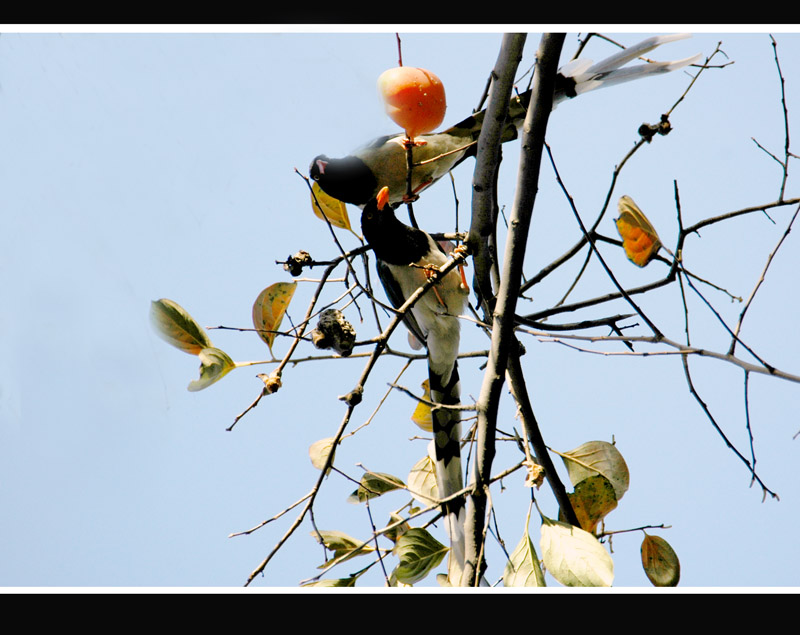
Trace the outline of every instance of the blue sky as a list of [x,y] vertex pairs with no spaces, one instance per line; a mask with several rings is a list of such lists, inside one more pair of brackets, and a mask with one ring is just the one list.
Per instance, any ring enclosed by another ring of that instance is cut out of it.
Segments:
[[[236,370],[203,392],[189,393],[185,386],[197,376],[197,359],[170,347],[155,335],[147,318],[151,301],[165,296],[182,304],[202,325],[249,327],[252,302],[264,286],[291,278],[274,262],[304,248],[321,261],[337,253],[327,229],[311,212],[306,185],[298,175],[316,154],[342,155],[395,126],[384,114],[374,87],[379,73],[397,63],[395,30],[401,31],[404,64],[427,67],[441,77],[448,94],[448,126],[475,108],[500,47],[499,28],[460,33],[384,27],[293,32],[111,32],[23,32],[11,26],[0,34],[0,204],[4,221],[0,250],[2,359],[0,378],[0,587],[240,587],[283,534],[296,511],[249,536],[227,537],[275,515],[306,494],[318,476],[307,457],[310,444],[335,433],[345,409],[336,397],[351,390],[364,363],[359,359],[326,361],[287,368],[283,387],[227,432],[230,422],[257,397],[267,365]],[[744,465],[727,449],[686,389],[679,357],[593,356],[525,335],[527,377],[545,441],[563,452],[592,439],[615,440],[631,470],[631,488],[605,525],[614,531],[658,523],[682,561],[682,586],[798,586],[795,529],[800,519],[798,384],[758,375],[751,376],[749,404],[760,476],[782,499],[763,502]],[[690,39],[670,44],[650,54],[659,60],[711,53],[719,40],[732,65],[706,73],[671,117],[674,132],[642,149],[621,176],[614,195],[632,195],[670,247],[676,239],[673,182],[679,183],[684,223],[777,199],[781,168],[751,140],[782,156],[784,136],[780,88],[768,33],[715,33],[704,27]],[[655,122],[688,85],[688,75],[679,72],[588,94],[557,107],[547,132],[559,169],[585,220],[602,205],[614,167],[634,143],[641,122]],[[738,295],[747,298],[794,210],[785,208],[714,226],[687,240],[685,266]],[[769,364],[799,375],[797,232],[792,232],[779,252],[745,321],[742,336]],[[405,477],[426,449],[409,417],[414,402],[394,392],[374,420],[339,448],[337,465],[355,479],[364,467]],[[691,360],[696,387],[733,442],[748,456],[741,370],[717,360]],[[528,276],[573,244],[577,226],[548,168],[544,168],[526,262]],[[306,522],[253,585],[259,588],[291,587],[316,574],[323,557]],[[354,485],[338,475],[326,480],[315,514],[317,526],[365,538],[370,526],[364,507],[344,502]],[[529,493],[514,475],[493,492],[502,538],[512,550],[522,534]],[[672,340],[684,338],[679,290],[673,285],[641,300],[644,309]],[[414,206],[419,222],[432,232],[452,229],[454,204],[450,185],[443,180]],[[800,36],[776,32],[791,124],[800,104]],[[649,587],[639,564],[640,532],[613,538],[617,586]],[[267,348],[253,333],[212,330],[211,340],[237,361],[269,359]],[[728,338],[702,304],[692,299],[692,342],[714,351],[727,351]],[[373,378],[350,430],[366,421],[403,364],[387,358]],[[664,272],[659,262],[640,270],[607,245],[608,260],[625,285],[643,284]],[[512,204],[518,148],[506,144],[500,204]],[[472,160],[455,170],[462,229],[467,226]],[[550,305],[572,278],[565,273],[534,294],[530,310]],[[605,30],[624,44],[636,43],[647,33],[693,30],[687,26]],[[477,398],[481,379],[478,361],[462,363],[462,394]],[[580,283],[575,297],[594,296],[609,286],[596,266]],[[742,306],[708,290],[704,292],[729,323],[735,323]],[[371,506],[378,525],[406,501],[401,494]],[[315,285],[299,285],[289,316],[300,320]],[[463,350],[486,348],[480,333],[464,325]],[[520,428],[507,395],[501,409],[501,429]],[[426,371],[418,362],[399,381],[415,391]],[[365,338],[374,327],[350,307],[347,315]],[[614,50],[596,40],[583,55],[599,60]],[[492,582],[502,574],[502,552],[491,544]],[[530,68],[539,38],[530,35],[520,70]],[[558,513],[545,487],[536,495],[545,514]],[[574,52],[582,26],[566,37],[564,61]],[[517,462],[516,452],[502,448],[495,469]],[[346,564],[329,577],[346,576],[367,561]],[[383,584],[376,569],[363,578],[368,585]],[[599,230],[617,236],[609,213]],[[786,197],[798,192],[792,165]],[[339,231],[343,245],[354,248],[356,237]],[[597,344],[596,350],[621,351],[617,344]],[[277,340],[276,356],[286,351],[287,340]],[[331,300],[343,291],[339,282],[327,294]]]

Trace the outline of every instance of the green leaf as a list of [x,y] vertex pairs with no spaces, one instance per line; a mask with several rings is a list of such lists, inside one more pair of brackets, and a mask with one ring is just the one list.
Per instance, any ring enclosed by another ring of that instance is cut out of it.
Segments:
[[236,366],[235,362],[222,350],[215,348],[206,348],[197,353],[201,362],[199,379],[191,381],[188,386],[188,390],[194,392],[199,391],[211,385],[223,377]]
[[430,533],[421,528],[411,528],[399,538],[394,550],[400,561],[393,574],[399,582],[406,584],[413,584],[423,579],[436,567],[441,563],[448,551],[446,547],[433,538]]
[[410,492],[417,501],[423,505],[428,506],[435,504],[439,499],[439,494],[433,461],[427,454],[413,466],[408,476],[408,488]]
[[541,538],[540,547],[543,553],[543,561],[546,568],[557,581],[566,586],[611,586],[613,579],[613,562],[607,551],[592,534],[566,523],[557,522],[542,516]]
[[651,536],[646,534],[641,547],[641,557],[644,570],[648,578],[654,586],[661,587],[677,586],[680,578],[680,563],[677,555],[667,541],[658,536]]
[[526,527],[525,533],[506,564],[503,576],[504,587],[542,587],[546,586],[543,573],[533,543],[530,538]]
[[365,502],[365,500],[379,496],[389,491],[400,489],[404,489],[405,485],[401,479],[392,475],[383,473],[367,472],[362,476],[359,488],[348,497],[348,502],[355,503]]
[[157,334],[168,343],[186,353],[197,355],[204,349],[212,347],[212,343],[206,332],[191,316],[186,310],[172,300],[162,298],[151,302],[150,319]]
[[614,445],[603,441],[590,441],[561,456],[566,466],[573,486],[590,477],[600,474],[610,481],[614,488],[617,501],[621,500],[629,485],[629,472],[626,464],[621,454]]

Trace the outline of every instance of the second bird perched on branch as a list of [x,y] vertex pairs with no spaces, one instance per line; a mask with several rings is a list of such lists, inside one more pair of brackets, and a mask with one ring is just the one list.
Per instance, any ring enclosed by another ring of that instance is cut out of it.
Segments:
[[[403,133],[378,138],[353,154],[344,158],[332,159],[324,155],[317,156],[310,165],[310,175],[327,194],[342,201],[362,207],[376,195],[381,187],[389,187],[389,202],[393,207],[403,202],[407,189],[407,156]],[[675,34],[650,37],[595,64],[591,60],[577,59],[570,62],[559,70],[554,98],[554,106],[565,100],[595,89],[676,70],[698,61],[701,56],[697,55],[679,61],[648,63],[621,69],[625,64],[665,43],[687,38],[690,34]],[[427,134],[417,138],[425,143],[413,150],[414,169],[411,188],[415,195],[441,178],[468,157],[476,154],[476,144],[486,111],[481,111],[467,118],[443,132]],[[516,138],[518,128],[524,120],[532,92],[528,91],[510,101],[508,122],[501,137],[504,142]]]
[[[397,310],[432,277],[440,276],[438,269],[450,260],[440,246],[424,231],[406,225],[397,219],[389,201],[389,189],[384,187],[363,208],[361,223],[363,235],[378,258],[378,273],[390,302]],[[460,387],[457,364],[460,339],[460,325],[458,317],[465,309],[468,291],[458,270],[452,269],[438,280],[402,317],[411,332],[428,349],[428,365],[431,399],[435,404],[456,405],[460,404]],[[434,460],[439,497],[444,499],[463,489],[460,449],[460,416],[457,410],[434,407],[432,411],[433,441],[429,453]],[[464,559],[464,499],[459,498],[444,504],[445,520],[451,544],[448,576],[452,585],[459,585]]]

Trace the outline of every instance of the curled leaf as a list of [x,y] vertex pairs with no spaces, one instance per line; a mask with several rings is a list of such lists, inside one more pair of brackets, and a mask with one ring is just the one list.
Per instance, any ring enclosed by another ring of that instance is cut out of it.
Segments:
[[345,203],[327,194],[319,186],[315,181],[312,185],[311,201],[314,214],[321,219],[327,218],[333,226],[352,231]]
[[429,532],[421,528],[411,528],[399,538],[393,551],[398,557],[400,562],[392,574],[400,582],[406,584],[413,584],[421,580],[440,564],[448,551],[447,547],[438,542]]
[[613,561],[608,553],[595,536],[577,527],[561,522],[556,522],[542,516],[540,547],[542,551],[545,567],[558,582],[566,586],[598,587],[611,586],[613,579]]
[[614,445],[604,441],[590,441],[569,452],[563,454],[562,459],[568,471],[571,481],[574,486],[587,478],[600,474],[610,481],[614,488],[617,501],[621,499],[629,486],[629,472],[623,457]]
[[363,502],[368,499],[377,497],[389,491],[405,488],[405,485],[402,480],[390,474],[371,472],[367,472],[361,477],[359,488],[348,497],[348,502],[357,503]]
[[646,266],[656,254],[661,246],[661,242],[653,226],[641,210],[629,196],[625,195],[620,198],[618,205],[620,215],[616,222],[618,231],[623,240],[623,246],[629,260],[640,267]]
[[435,503],[439,500],[439,494],[435,471],[434,464],[430,457],[426,455],[412,467],[408,477],[408,489],[415,499],[425,506],[429,506]]
[[[412,414],[411,419],[418,427],[427,432],[432,432],[432,420],[431,407],[427,404],[422,402],[418,402],[416,407]],[[429,380],[425,379],[422,383],[422,387],[424,391],[423,398],[431,402],[431,395],[429,385]]]
[[677,555],[667,541],[660,537],[646,534],[641,547],[641,557],[644,570],[648,578],[654,586],[660,587],[677,586],[680,578],[680,563]]
[[268,346],[271,352],[276,333],[295,291],[297,282],[288,283],[280,282],[271,285],[263,290],[256,299],[253,306],[252,317],[254,326],[259,336]]
[[191,316],[186,310],[172,300],[164,298],[151,302],[150,318],[153,326],[159,336],[167,342],[184,352],[196,355],[201,351],[212,346],[211,341],[206,332]]
[[236,366],[232,359],[223,351],[219,349],[211,347],[202,350],[197,354],[201,362],[199,379],[191,381],[188,386],[188,390],[194,392],[204,389],[222,378]]

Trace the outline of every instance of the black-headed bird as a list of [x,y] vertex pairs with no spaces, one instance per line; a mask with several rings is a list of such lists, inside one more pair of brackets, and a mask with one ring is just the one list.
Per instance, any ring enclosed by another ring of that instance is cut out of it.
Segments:
[[[389,203],[394,206],[404,201],[407,194],[407,151],[403,133],[378,138],[349,156],[331,159],[324,155],[317,156],[310,165],[309,174],[327,194],[342,201],[362,207],[376,196],[380,187],[389,186]],[[701,56],[697,55],[679,61],[646,63],[623,68],[625,64],[665,43],[687,38],[689,34],[653,36],[631,47],[626,48],[596,64],[589,60],[579,58],[570,62],[559,70],[554,98],[554,106],[563,101],[598,88],[677,70],[698,61]],[[481,110],[443,132],[422,135],[414,140],[425,142],[413,148],[414,167],[411,188],[413,197],[444,176],[465,159],[476,154],[477,143],[485,113]],[[517,138],[517,128],[522,125],[531,96],[531,90],[513,99],[510,103],[508,121],[501,138],[504,142]]]
[[[363,208],[361,222],[364,237],[376,255],[379,276],[390,301],[395,308],[400,308],[413,293],[426,283],[449,258],[428,233],[404,224],[396,218],[394,210],[389,203],[389,188],[384,186]],[[447,406],[460,404],[460,387],[457,365],[460,337],[460,323],[458,317],[464,312],[469,291],[458,268],[454,268],[444,275],[418,300],[404,316],[404,321],[411,332],[427,349],[431,402]],[[446,498],[463,489],[460,447],[460,416],[458,410],[436,407],[432,411],[433,439],[430,453],[434,461],[440,500]],[[464,497],[444,503],[445,521],[451,544],[448,573],[451,584],[459,585],[464,561]]]

